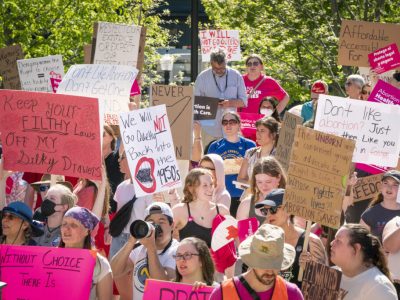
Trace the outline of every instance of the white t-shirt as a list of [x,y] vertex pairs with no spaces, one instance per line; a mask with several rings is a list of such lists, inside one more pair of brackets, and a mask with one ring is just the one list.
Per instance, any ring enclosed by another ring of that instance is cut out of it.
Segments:
[[92,279],[92,284],[90,294],[90,300],[94,300],[97,299],[96,291],[97,283],[103,279],[106,275],[112,272],[110,265],[107,259],[101,255],[97,253],[96,265],[95,266]]
[[395,288],[388,278],[376,267],[373,267],[354,277],[348,277],[342,274],[341,287],[347,293],[343,299],[346,300],[397,300],[397,294]]
[[[134,186],[130,179],[128,179],[119,184],[114,195],[114,199],[117,203],[117,211],[129,201],[132,199],[135,194]],[[134,203],[132,211],[130,220],[121,233],[129,233],[129,229],[132,222],[138,219],[143,220],[144,218],[144,214],[146,207],[150,205],[153,201],[152,195],[140,197]]]
[[[133,274],[133,300],[141,300],[143,297],[144,288],[146,279],[149,277],[149,271],[147,265],[147,249],[141,245],[132,251],[129,256],[134,265]],[[161,265],[165,268],[175,269],[176,263],[173,257],[179,244],[179,242],[174,239],[170,247],[166,251],[165,253],[161,254],[162,250],[158,250],[158,255]]]

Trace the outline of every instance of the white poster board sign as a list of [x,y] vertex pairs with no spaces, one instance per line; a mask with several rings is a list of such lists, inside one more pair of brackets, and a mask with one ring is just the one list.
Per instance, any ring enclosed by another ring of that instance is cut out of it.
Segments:
[[60,79],[64,76],[64,68],[61,54],[53,56],[41,57],[37,58],[18,60],[17,63],[20,81],[21,81],[21,89],[27,91],[52,92],[52,87],[50,81],[51,78],[55,78]]
[[136,68],[131,66],[113,65],[72,65],[60,84],[57,93],[62,94],[85,96],[98,98],[104,112],[104,119],[107,124],[118,125],[118,113],[128,111],[128,107],[130,91],[138,72]]
[[[363,77],[366,82],[372,82],[372,78],[373,79],[370,73],[370,68],[368,67],[359,67],[358,73]],[[395,71],[394,70],[390,70],[390,71],[383,73],[377,75],[377,79],[383,80],[384,81],[388,83],[391,83],[392,78]]]
[[119,125],[126,156],[128,160],[129,167],[135,189],[136,196],[140,197],[149,194],[160,192],[181,186],[181,177],[177,163],[175,153],[175,148],[173,144],[170,126],[165,105],[160,105],[119,114]]
[[105,22],[98,22],[98,27],[96,39],[96,44],[93,64],[103,64],[126,65],[137,67],[141,31],[141,27],[133,25],[117,24]]
[[373,164],[389,167],[393,167],[397,166],[400,148],[400,128],[399,124],[400,116],[400,107],[396,105],[384,104],[332,96],[324,95],[320,95],[318,102],[318,106],[314,129],[346,138],[356,140],[356,148],[354,152],[352,161],[356,163]]
[[199,32],[199,34],[201,47],[202,59],[203,62],[210,62],[210,53],[219,49],[221,49],[225,52],[227,61],[240,61],[241,59],[240,45],[239,32],[238,30],[203,30]]

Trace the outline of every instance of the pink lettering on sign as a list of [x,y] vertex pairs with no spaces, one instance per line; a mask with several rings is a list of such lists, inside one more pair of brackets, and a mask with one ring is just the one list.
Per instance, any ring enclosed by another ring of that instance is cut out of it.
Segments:
[[4,154],[4,168],[8,170],[41,173],[57,174],[75,177],[80,177],[95,180],[101,180],[101,160],[99,109],[97,99],[78,96],[22,91],[0,90],[0,131],[2,135],[2,143]]
[[371,68],[377,73],[380,74],[396,68],[400,66],[400,54],[396,42],[385,47],[379,49],[372,53],[368,54],[368,57]]
[[214,288],[208,286],[193,290],[193,286],[191,285],[173,282],[161,281],[159,280],[147,279],[144,291],[143,300],[154,300],[173,299],[178,300],[189,299],[204,300],[208,300]]
[[240,242],[244,241],[246,238],[254,234],[257,229],[258,229],[259,225],[259,223],[257,219],[255,218],[251,218],[247,219],[238,221],[238,235]]
[[264,117],[265,116],[261,114],[247,113],[241,113],[243,112],[239,113],[239,114],[241,118],[241,129],[243,136],[256,142],[256,127],[255,125],[256,121]]
[[96,259],[96,252],[83,249],[44,247],[18,246],[0,245],[0,280],[8,284],[2,291],[3,299],[25,299],[36,300],[47,299],[68,300],[66,299],[86,300],[89,298],[92,280]]

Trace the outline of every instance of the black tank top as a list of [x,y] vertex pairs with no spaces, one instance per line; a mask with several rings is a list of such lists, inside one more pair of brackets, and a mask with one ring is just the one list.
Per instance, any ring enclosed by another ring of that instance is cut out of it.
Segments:
[[[285,279],[287,281],[296,284],[301,290],[301,284],[303,283],[298,281],[299,267],[299,257],[303,250],[303,246],[305,237],[305,232],[303,232],[300,236],[295,247],[296,254],[294,262],[290,268],[284,271],[281,271],[279,275]],[[309,252],[309,248],[308,246],[308,250]]]
[[[189,204],[188,202],[187,204],[188,214],[189,216],[187,224],[179,231],[179,236],[180,240],[181,240],[187,237],[195,237],[205,241],[208,247],[211,248],[211,234],[212,228],[207,228],[197,224],[193,219],[191,215]],[[217,204],[216,206],[217,214],[219,214],[219,209]]]

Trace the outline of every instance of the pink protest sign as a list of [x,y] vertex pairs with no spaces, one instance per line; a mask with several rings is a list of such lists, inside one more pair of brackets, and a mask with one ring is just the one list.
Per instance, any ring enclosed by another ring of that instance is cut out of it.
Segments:
[[133,83],[131,88],[130,95],[131,97],[137,95],[141,94],[141,91],[138,83],[136,79],[135,79]]
[[380,74],[396,68],[400,66],[400,54],[396,42],[385,47],[379,49],[372,53],[368,54],[368,57],[371,68],[375,70],[376,73]]
[[244,241],[247,237],[253,235],[259,227],[259,223],[257,219],[255,218],[248,218],[250,219],[246,219],[238,221],[238,235],[240,242]]
[[101,179],[101,160],[99,110],[98,100],[93,98],[37,92],[6,90],[0,90],[0,129],[4,154],[4,168],[8,170],[65,175],[73,177],[80,177],[95,180]]
[[398,89],[390,84],[384,81],[380,80],[378,80],[378,82],[375,86],[368,99],[368,101],[382,103],[398,105],[400,105],[400,89]]
[[83,249],[44,247],[18,246],[0,245],[0,280],[6,282],[7,286],[2,291],[2,296],[6,299],[28,299],[33,300],[50,299],[65,300],[69,299],[82,300],[86,300],[89,298],[94,268],[96,260],[96,252]]
[[254,141],[256,141],[256,127],[255,125],[256,121],[264,117],[264,115],[260,114],[249,113],[245,113],[241,112],[242,113],[239,113],[241,120],[241,129],[243,136]]
[[62,79],[62,74],[59,74],[53,71],[51,71],[50,74],[50,82],[52,89],[53,93],[56,93],[59,85],[61,83]]
[[208,286],[197,289],[199,290],[194,290],[192,285],[173,282],[161,281],[159,280],[147,279],[144,291],[143,300],[154,300],[173,299],[180,300],[189,299],[204,300],[208,300],[214,288]]

